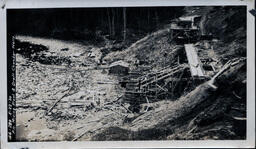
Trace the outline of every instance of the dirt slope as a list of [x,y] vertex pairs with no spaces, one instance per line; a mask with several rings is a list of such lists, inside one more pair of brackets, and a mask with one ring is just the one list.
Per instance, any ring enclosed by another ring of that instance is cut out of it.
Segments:
[[163,67],[168,66],[173,63],[174,58],[176,55],[178,50],[179,50],[183,47],[178,45],[172,44],[170,44],[170,39],[169,37],[170,33],[169,26],[166,26],[165,28],[152,33],[139,40],[126,49],[122,51],[112,52],[104,57],[104,60],[108,62],[116,61],[117,60],[122,59],[134,65],[136,61],[140,61],[145,65],[153,66],[151,67],[154,69],[159,69]]

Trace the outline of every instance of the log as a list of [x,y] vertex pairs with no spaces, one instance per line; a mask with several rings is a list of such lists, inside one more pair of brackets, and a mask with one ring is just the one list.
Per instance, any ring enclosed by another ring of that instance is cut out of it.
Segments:
[[[158,73],[154,73],[154,75],[158,75],[158,77],[160,77],[169,73],[171,73],[171,72],[176,70],[180,68],[181,67],[186,66],[184,65],[181,65],[177,66],[173,68],[169,69],[169,68],[165,70]],[[154,76],[152,77],[149,78],[149,79],[142,81],[141,80],[141,84],[147,83],[147,82],[152,80],[156,77]]]
[[147,74],[140,77],[138,78],[142,78],[145,77],[149,75],[153,75],[157,74],[162,73],[165,71],[169,70],[170,68],[174,68],[178,66],[168,66],[166,67],[165,67],[155,72],[153,72],[147,73]]
[[230,67],[231,63],[231,61],[228,61],[217,74],[214,75],[210,81],[208,81],[208,85],[212,87],[213,89],[217,89],[217,86],[214,85],[214,83],[217,77],[218,77],[225,71]]
[[146,98],[147,102],[147,106],[146,113],[148,111],[149,105],[149,101],[147,97]]
[[120,100],[123,96],[124,95],[121,95],[119,96],[114,100],[110,102],[105,103],[103,106],[105,106],[111,104]]
[[164,89],[164,88],[157,84],[155,85],[160,88],[162,90],[166,92],[168,92],[168,90]]
[[85,103],[72,103],[71,102],[70,107],[78,107],[85,106]]
[[231,117],[236,120],[246,121],[247,118],[245,117]]
[[120,83],[116,82],[102,82],[98,81],[93,83],[102,84],[115,84],[116,85]]
[[233,92],[232,92],[235,97],[239,99],[242,99],[242,97],[238,96],[235,92],[234,90]]
[[142,92],[130,91],[125,91],[124,93],[139,94],[144,94],[148,92]]
[[168,70],[170,71],[163,72],[159,74],[156,73],[155,76],[151,77],[148,79],[141,81],[140,84],[142,84],[142,85],[152,81],[153,80],[155,80],[157,74],[158,78],[159,77],[163,76],[171,72],[171,71],[175,71],[173,70]]
[[177,68],[176,70],[171,72],[168,74],[156,79],[141,86],[142,88],[149,85],[150,84],[155,83],[153,82],[157,82],[166,78],[174,74],[175,73],[181,71],[179,70],[183,70],[188,67],[183,65],[183,67],[180,66],[178,70]]
[[61,101],[61,99],[62,99],[69,96],[74,94],[78,92],[73,92],[75,93],[70,94],[70,89],[67,94],[65,94],[52,105],[47,112],[48,115],[52,110],[57,104],[57,103]]
[[[207,99],[211,95],[210,90],[211,87],[205,83],[204,83],[188,94],[184,97],[182,97],[178,100],[173,102],[171,102],[160,109],[156,112],[150,111],[142,116],[139,117],[133,121],[131,125],[132,125],[131,130],[136,131],[143,129],[149,129],[153,128],[162,123],[167,123],[185,115],[189,113],[198,105],[199,105]],[[150,118],[150,121],[145,121]]]

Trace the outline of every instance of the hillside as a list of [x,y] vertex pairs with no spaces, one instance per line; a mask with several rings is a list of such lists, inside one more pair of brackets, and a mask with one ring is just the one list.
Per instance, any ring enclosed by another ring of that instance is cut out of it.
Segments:
[[[217,7],[206,7],[208,8],[200,7],[186,7],[184,16],[197,15],[201,15],[206,18],[201,22],[205,34],[211,34],[219,41],[217,42],[213,41],[211,47],[213,45],[214,51],[221,60],[241,56],[246,57],[246,34],[245,13],[245,8],[241,8],[231,7],[227,8]],[[166,66],[171,64],[172,57],[174,56],[173,53],[182,47],[178,45],[171,43],[170,34],[170,25],[165,25],[164,28],[150,34],[139,40],[126,49],[122,51],[112,52],[103,58],[107,61],[114,61],[120,59],[127,61],[135,62],[136,60],[145,61],[149,64],[156,65],[160,65],[166,63],[162,67]],[[123,54],[125,57],[123,58]]]
[[[217,91],[212,91],[205,83],[198,86],[189,93],[183,95],[175,101],[158,102],[154,103],[158,108],[139,116],[124,128],[110,128],[102,132],[102,134],[96,135],[95,140],[114,140],[122,136],[117,135],[111,136],[117,131],[122,134],[131,134],[128,140],[141,139],[150,139],[154,136],[158,136],[155,139],[209,139],[244,139],[245,135],[245,121],[236,117],[246,117],[246,62],[242,63],[228,70],[221,78],[226,80],[219,80],[219,87]],[[185,14],[182,16],[201,15],[206,18],[201,22],[204,29],[205,34],[212,34],[216,40],[210,42],[210,46],[214,49],[214,56],[218,61],[224,65],[227,61],[236,58],[244,58],[246,55],[246,43],[245,12],[245,8],[226,8],[214,7],[206,9],[202,7],[186,7]],[[177,53],[182,52],[183,47],[172,42],[169,36],[170,30],[170,25],[165,28],[153,33],[143,38],[128,48],[123,51],[111,53],[105,57],[106,60],[113,61],[116,59],[122,59],[123,55],[127,55],[123,59],[129,62],[129,60],[136,61],[145,61],[144,65],[149,65],[154,69],[158,70],[169,65],[174,65],[177,59]],[[204,46],[205,42],[202,40],[194,44]],[[233,88],[226,88],[227,84]],[[158,121],[160,116],[163,121]]]

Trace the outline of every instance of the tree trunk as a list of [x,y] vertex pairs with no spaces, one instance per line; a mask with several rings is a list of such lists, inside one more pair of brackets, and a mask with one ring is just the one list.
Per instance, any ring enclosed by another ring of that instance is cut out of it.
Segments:
[[157,30],[159,27],[159,17],[156,9],[155,11],[155,16],[156,26]]
[[112,10],[112,36],[115,36],[115,8],[110,9]]
[[109,10],[107,7],[107,13],[108,23],[109,31],[109,35],[112,36],[112,33],[111,22]]
[[123,22],[124,20],[123,25],[123,41],[127,40],[126,39],[126,32],[127,34],[126,27],[127,23],[126,16],[126,9],[124,6],[123,11]]
[[150,29],[150,9],[148,7],[147,12],[147,21],[148,29]]

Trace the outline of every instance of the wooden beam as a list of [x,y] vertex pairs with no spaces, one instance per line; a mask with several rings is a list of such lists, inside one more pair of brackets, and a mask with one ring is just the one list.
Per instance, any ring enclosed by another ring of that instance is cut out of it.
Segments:
[[190,66],[191,76],[204,76],[204,71],[201,65],[201,62],[199,58],[198,59],[198,55],[195,48],[193,44],[185,44],[185,49],[187,58]]
[[168,90],[164,89],[164,88],[157,84],[155,85],[160,88],[162,90],[166,92],[168,92]]
[[213,89],[217,89],[217,88],[214,84],[216,78],[218,77],[231,66],[231,61],[229,60],[222,68],[219,72],[212,77],[210,81],[208,81],[208,85],[212,87]]
[[51,112],[53,108],[57,105],[57,103],[61,101],[62,98],[63,100],[63,98],[74,94],[78,92],[75,92],[71,94],[69,94],[70,92],[70,90],[68,90],[68,93],[63,95],[60,99],[56,100],[56,102],[51,106],[47,112],[47,114]]
[[174,71],[168,74],[156,79],[157,80],[154,80],[145,84],[141,85],[142,88],[146,86],[148,86],[148,85],[153,83],[164,79],[168,77],[181,70],[183,70],[188,67],[184,66],[183,67],[179,67],[179,69],[177,69]]
[[[171,72],[176,70],[182,67],[188,66],[185,64],[181,65],[180,65],[173,68],[172,69],[168,69],[164,71],[160,74],[159,73],[158,77],[161,77],[169,73],[171,73]],[[148,82],[154,79],[155,77],[154,76],[150,78],[139,83],[143,84]]]

